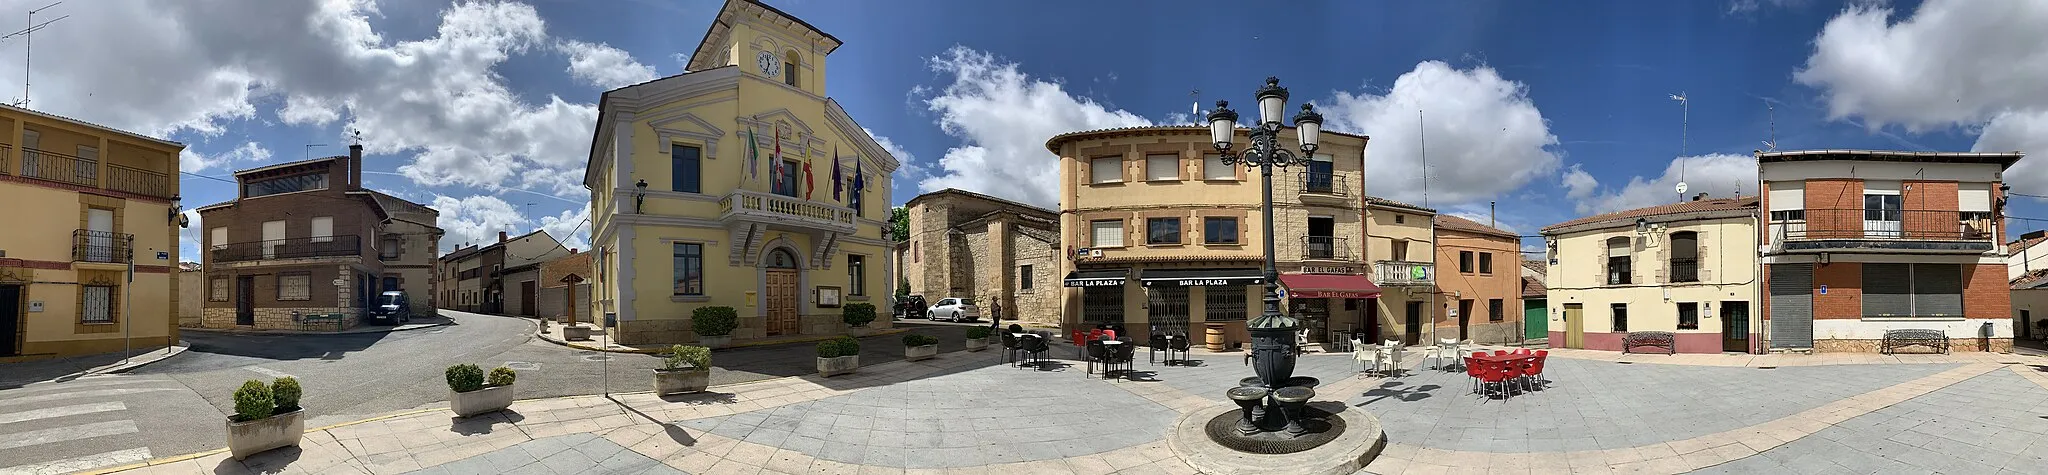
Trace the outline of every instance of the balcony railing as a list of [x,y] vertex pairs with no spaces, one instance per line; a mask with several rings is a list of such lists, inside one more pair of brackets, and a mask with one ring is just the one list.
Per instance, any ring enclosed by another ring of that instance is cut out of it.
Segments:
[[1697,258],[1673,258],[1670,262],[1670,269],[1669,282],[1699,282],[1698,276],[1699,266]]
[[23,148],[22,153],[22,175],[25,177],[96,188],[98,181],[98,162],[70,155],[30,148]]
[[133,235],[83,229],[74,230],[73,262],[112,263],[129,263],[132,259]]
[[842,206],[768,193],[743,190],[735,190],[720,200],[721,220],[741,218],[758,221],[793,222],[802,226],[852,232],[856,227],[856,216],[853,209]]
[[1424,286],[1433,284],[1436,275],[1433,263],[1400,261],[1378,261],[1373,265],[1376,282],[1381,285],[1406,286]]
[[218,245],[210,251],[211,262],[233,262],[276,259],[361,256],[363,252],[358,235],[337,235],[326,237],[308,237],[269,241],[246,242]]
[[1329,172],[1316,172],[1304,171],[1299,174],[1299,182],[1301,186],[1302,193],[1341,196],[1348,195],[1346,181],[1349,177]]
[[121,165],[109,163],[107,167],[107,188],[111,190],[138,194],[147,196],[166,197],[170,196],[168,181],[168,174]]
[[13,175],[19,172],[11,165],[10,157],[12,154],[12,146],[0,145],[0,175]]
[[1774,219],[1769,223],[1782,230],[1783,240],[1906,240],[1929,241],[1991,241],[1995,239],[1992,214],[1988,212],[1961,212],[1950,210],[1875,210],[1853,209],[1808,209],[1803,212],[1803,219]]
[[1346,238],[1326,236],[1303,236],[1303,259],[1344,260],[1351,259]]

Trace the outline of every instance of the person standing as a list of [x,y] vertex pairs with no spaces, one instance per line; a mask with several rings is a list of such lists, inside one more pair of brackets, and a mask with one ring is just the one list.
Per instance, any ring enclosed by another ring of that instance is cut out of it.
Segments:
[[990,316],[991,326],[991,335],[1001,334],[1002,330],[1000,324],[1002,307],[999,299],[992,299]]

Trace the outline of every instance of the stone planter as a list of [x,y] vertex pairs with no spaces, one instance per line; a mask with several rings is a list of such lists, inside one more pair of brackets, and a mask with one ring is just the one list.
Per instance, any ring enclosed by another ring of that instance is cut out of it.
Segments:
[[827,377],[853,373],[859,366],[859,355],[852,355],[830,358],[821,357],[817,358],[817,367],[819,375]]
[[566,340],[573,341],[586,341],[590,340],[592,328],[588,326],[580,325],[575,325],[563,326],[562,331],[563,336]]
[[905,352],[905,359],[908,361],[917,361],[934,358],[938,352],[938,345],[928,345],[912,347],[906,347]]
[[652,370],[655,388],[656,396],[675,394],[703,392],[708,388],[710,371],[706,369],[686,369],[668,370],[658,369]]
[[245,422],[227,421],[226,426],[229,449],[234,460],[242,460],[252,455],[273,449],[298,445],[304,433],[304,410],[281,414],[276,414],[268,418]]
[[481,414],[502,410],[508,407],[513,400],[515,385],[489,387],[480,390],[467,392],[451,392],[450,402],[452,410],[460,417],[469,417]]
[[731,345],[731,335],[703,336],[701,335],[697,337],[698,343],[702,346],[713,349],[725,348]]
[[966,339],[965,347],[969,352],[985,350],[989,344],[989,338],[981,338],[979,339]]

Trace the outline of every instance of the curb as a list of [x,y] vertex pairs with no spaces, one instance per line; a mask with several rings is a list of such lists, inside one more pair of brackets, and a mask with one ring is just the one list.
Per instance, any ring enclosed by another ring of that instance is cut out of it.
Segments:
[[[535,333],[536,338],[559,345],[577,349],[610,353],[655,355],[664,353],[667,349],[639,349],[629,350],[605,349],[594,346],[568,342],[563,340],[551,333]],[[823,341],[851,335],[818,335],[812,337],[732,344],[719,348],[715,350],[725,350],[799,343],[809,343]],[[855,338],[894,335],[908,332],[912,329],[902,328],[891,328]]]
[[190,332],[221,335],[248,336],[263,335],[298,336],[341,336],[403,332],[450,326],[455,323],[451,318],[448,322],[432,324],[409,328],[389,327],[390,329],[371,331],[341,332],[308,332],[273,330],[257,330],[251,331],[196,328],[180,328],[180,332]]
[[81,372],[81,376],[85,375],[104,374],[116,374],[125,373],[140,368],[176,357],[188,351],[192,347],[189,343],[181,339],[178,346],[174,346],[170,354],[153,360],[130,364],[98,371],[89,370]]

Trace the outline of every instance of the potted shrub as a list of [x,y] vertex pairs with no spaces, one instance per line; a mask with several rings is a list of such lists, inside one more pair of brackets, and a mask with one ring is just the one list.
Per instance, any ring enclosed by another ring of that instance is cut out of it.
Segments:
[[283,377],[268,386],[257,380],[248,380],[234,394],[236,412],[226,423],[230,453],[235,460],[242,460],[252,455],[273,449],[298,445],[304,433],[304,414],[297,404],[302,391],[296,380],[290,377]]
[[733,307],[719,306],[711,306],[694,309],[692,313],[691,324],[692,330],[696,335],[700,344],[708,348],[720,348],[729,346],[731,333],[739,326],[737,311]]
[[858,355],[860,350],[860,345],[857,339],[850,336],[841,336],[834,339],[820,342],[817,347],[817,366],[819,374],[826,377],[852,373],[859,367]]
[[655,389],[657,396],[673,394],[703,392],[709,387],[711,353],[709,348],[697,346],[673,345],[663,359],[663,367],[653,370]]
[[989,343],[988,338],[991,332],[990,328],[977,326],[971,327],[966,331],[966,349],[969,351],[981,351],[987,348]]
[[513,400],[516,371],[503,367],[495,368],[490,372],[487,382],[485,374],[478,366],[471,364],[461,364],[449,367],[446,371],[446,379],[451,391],[450,401],[452,410],[460,417],[468,417],[500,410],[507,408]]
[[864,327],[876,319],[876,311],[874,306],[870,303],[860,302],[862,303],[852,303],[844,305],[842,309],[842,320],[851,327],[856,328],[860,328]]
[[905,359],[909,361],[917,361],[934,358],[938,352],[939,338],[921,334],[911,333],[903,336],[903,342],[905,346]]

